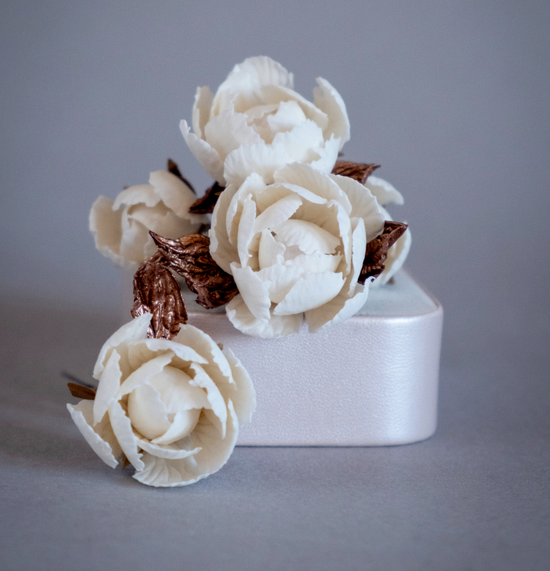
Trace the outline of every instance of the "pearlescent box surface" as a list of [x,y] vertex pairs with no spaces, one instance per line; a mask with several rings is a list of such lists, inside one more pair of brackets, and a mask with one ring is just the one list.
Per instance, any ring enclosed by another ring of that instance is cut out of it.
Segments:
[[[215,341],[231,348],[250,373],[257,393],[257,408],[251,423],[241,429],[238,444],[261,446],[373,446],[405,444],[429,438],[436,430],[439,365],[443,312],[441,305],[403,269],[394,277],[394,282],[377,289],[371,288],[366,304],[357,315],[342,323],[317,334],[309,334],[304,325],[299,334],[277,339],[258,339],[240,333],[228,322],[223,308],[207,311],[196,304],[194,294],[184,290],[184,298],[189,316],[189,323],[208,333]],[[131,297],[127,295],[126,309],[131,307]]]

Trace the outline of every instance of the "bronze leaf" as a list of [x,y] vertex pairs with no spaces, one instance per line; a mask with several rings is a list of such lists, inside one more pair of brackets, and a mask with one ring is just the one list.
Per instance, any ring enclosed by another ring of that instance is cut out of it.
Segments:
[[212,186],[207,189],[204,196],[196,200],[189,208],[189,212],[195,214],[203,214],[212,213],[219,197],[225,188],[225,187],[220,185],[216,181]]
[[221,306],[229,302],[238,292],[235,282],[232,276],[220,268],[212,258],[210,254],[210,238],[201,234],[190,234],[177,240],[167,239],[151,231],[150,234],[158,247],[159,251],[171,268],[184,278],[186,283],[190,290],[198,295],[196,302],[206,309],[210,309]]
[[185,183],[196,196],[196,191],[195,189],[188,179],[187,179],[182,175],[180,170],[176,162],[169,158],[167,162],[167,169],[169,172],[177,177]]
[[152,313],[152,318],[147,337],[173,339],[179,331],[181,324],[187,323],[187,314],[181,294],[180,286],[165,264],[161,254],[157,253],[143,263],[134,275],[134,303],[131,313],[134,318],[147,313]]
[[357,181],[363,185],[367,179],[380,165],[374,164],[358,163],[350,161],[337,161],[332,171],[332,174],[349,177]]
[[130,462],[127,457],[123,452],[120,460],[121,462],[121,469],[123,470],[129,466],[132,466],[131,462]]
[[83,385],[72,382],[68,382],[67,385],[70,391],[72,396],[84,400],[94,400],[96,395],[96,389]]
[[400,238],[407,229],[408,225],[403,223],[386,220],[382,234],[368,243],[366,248],[366,252],[361,272],[358,281],[359,284],[364,284],[367,278],[379,276],[385,268],[385,262],[387,258],[389,248]]

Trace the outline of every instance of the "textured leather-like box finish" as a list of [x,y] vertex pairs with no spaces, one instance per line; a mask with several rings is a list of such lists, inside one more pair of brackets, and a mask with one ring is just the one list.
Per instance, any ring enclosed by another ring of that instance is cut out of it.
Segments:
[[360,314],[319,334],[309,334],[304,327],[300,334],[278,339],[266,340],[249,337],[234,329],[223,312],[207,313],[193,303],[193,295],[184,294],[189,314],[189,321],[232,349],[251,374],[257,393],[257,408],[251,424],[242,428],[238,441],[240,445],[319,446],[372,446],[405,444],[429,438],[436,430],[439,362],[443,312],[441,305],[422,289],[406,272],[402,271],[395,278],[395,283],[370,292],[368,301]]

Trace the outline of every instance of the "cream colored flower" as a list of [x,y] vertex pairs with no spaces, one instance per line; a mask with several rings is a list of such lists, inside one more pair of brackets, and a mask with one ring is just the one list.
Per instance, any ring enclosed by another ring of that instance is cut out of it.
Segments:
[[167,171],[157,171],[150,174],[149,184],[133,186],[122,191],[114,201],[103,196],[99,197],[92,206],[89,223],[98,250],[120,267],[135,271],[142,262],[156,252],[156,247],[149,234],[149,229],[168,238],[177,238],[197,231],[202,223],[206,220],[204,216],[191,214],[187,211],[197,198],[189,187],[178,177]]
[[73,419],[83,436],[100,458],[111,467],[116,467],[123,452],[136,470],[134,478],[145,484],[158,487],[171,487],[191,484],[217,471],[226,463],[235,446],[240,425],[249,422],[255,407],[255,393],[248,373],[229,349],[221,350],[209,336],[192,326],[183,324],[174,340],[148,339],[146,335],[151,315],[145,314],[125,325],[112,335],[102,348],[94,369],[94,376],[99,382],[95,400],[84,400],[75,405],[67,405]]
[[273,182],[273,172],[288,163],[299,161],[309,163],[323,172],[329,173],[333,168],[338,152],[349,137],[350,128],[345,105],[341,97],[328,81],[318,77],[313,104],[293,90],[293,75],[278,63],[266,56],[250,58],[236,65],[214,96],[208,87],[198,88],[192,114],[193,134],[185,120],[181,122],[180,127],[185,140],[191,151],[208,173],[222,185],[241,184],[252,171],[261,174],[268,183]]
[[211,255],[219,266],[234,277],[240,293],[227,305],[227,315],[236,328],[247,334],[263,337],[278,337],[298,332],[304,315],[310,331],[315,332],[351,317],[363,306],[367,298],[369,281],[363,286],[357,283],[368,243],[381,233],[387,215],[369,190],[352,178],[323,174],[308,164],[294,163],[275,171],[273,184],[266,185],[262,177],[253,172],[241,186],[229,185],[221,195],[213,214],[211,232]]

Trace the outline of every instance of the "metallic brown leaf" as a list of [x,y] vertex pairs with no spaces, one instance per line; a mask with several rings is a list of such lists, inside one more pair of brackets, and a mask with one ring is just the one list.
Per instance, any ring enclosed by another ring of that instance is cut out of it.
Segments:
[[196,192],[193,186],[181,173],[177,164],[173,160],[169,158],[167,162],[167,170],[185,183],[196,196]]
[[72,382],[68,382],[67,385],[70,391],[72,396],[84,400],[94,400],[96,395],[96,389],[92,388]]
[[350,161],[337,161],[332,171],[332,174],[349,177],[363,184],[364,184],[366,180],[380,165],[374,164],[358,163]]
[[364,284],[367,278],[379,276],[385,268],[385,262],[387,258],[389,248],[401,237],[406,230],[408,226],[407,224],[386,220],[382,234],[367,244],[365,257],[359,278],[357,283]]
[[181,294],[180,286],[165,264],[162,255],[158,253],[143,263],[134,275],[134,304],[131,311],[134,318],[147,313],[152,313],[152,318],[148,333],[148,337],[172,339],[178,334],[181,324],[187,323],[187,314]]
[[225,187],[218,184],[216,181],[212,186],[207,189],[204,196],[196,200],[189,209],[189,213],[202,214],[212,213],[219,197],[225,188]]
[[217,265],[210,255],[210,238],[201,234],[191,234],[183,237],[178,240],[171,240],[154,233],[149,232],[159,249],[159,254],[163,256],[169,266],[185,279],[187,285],[192,292],[198,294],[197,303],[208,310],[228,303],[238,292],[234,279]]

